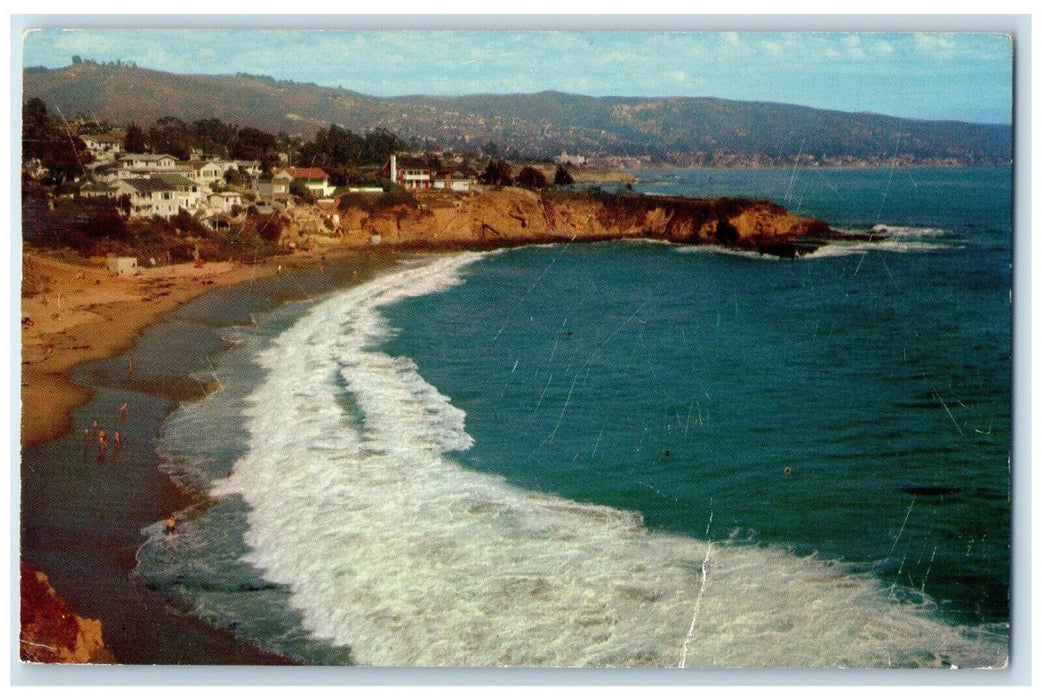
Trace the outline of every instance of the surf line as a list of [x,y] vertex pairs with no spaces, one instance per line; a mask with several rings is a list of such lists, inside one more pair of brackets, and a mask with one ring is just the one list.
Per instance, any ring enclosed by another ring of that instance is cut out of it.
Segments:
[[704,559],[701,568],[701,581],[700,588],[696,597],[692,620],[685,640],[683,645],[681,658],[678,667],[681,668],[686,668],[686,659],[689,645],[693,638],[697,619],[701,604],[707,585],[707,568],[712,544],[709,538],[709,534],[713,518],[713,507],[711,500],[710,507],[710,513],[706,530],[707,547]]

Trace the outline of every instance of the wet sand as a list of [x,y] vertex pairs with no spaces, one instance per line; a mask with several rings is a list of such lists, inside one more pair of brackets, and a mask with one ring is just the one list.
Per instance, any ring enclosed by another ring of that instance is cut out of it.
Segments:
[[[141,355],[134,343],[167,313],[191,303],[215,309],[231,302],[242,312],[272,307],[287,299],[362,280],[395,261],[387,252],[329,251],[274,260],[258,267],[228,264],[158,268],[132,278],[115,278],[106,272],[35,257],[26,261],[26,281],[35,293],[23,299],[23,315],[33,319],[31,327],[23,324],[22,371],[21,556],[47,574],[56,591],[82,617],[101,619],[104,642],[120,664],[265,665],[294,663],[179,610],[134,577],[135,553],[147,536],[141,530],[189,507],[206,507],[203,497],[180,488],[159,470],[152,442],[166,416],[183,396],[183,374],[196,368],[184,365],[180,349],[168,342]],[[100,459],[96,434],[90,427],[94,418],[109,435],[105,456]],[[124,447],[116,454],[111,435],[118,428],[125,437]],[[128,402],[127,417],[121,417],[120,406]]]

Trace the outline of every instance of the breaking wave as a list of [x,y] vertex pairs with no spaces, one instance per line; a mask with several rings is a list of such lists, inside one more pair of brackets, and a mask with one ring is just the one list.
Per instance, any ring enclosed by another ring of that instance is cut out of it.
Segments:
[[248,506],[245,558],[268,582],[284,586],[309,635],[349,649],[357,663],[382,666],[727,667],[984,667],[1006,663],[1007,627],[952,626],[938,618],[932,601],[922,596],[899,596],[875,578],[821,558],[729,541],[730,535],[707,524],[705,539],[648,532],[639,514],[520,489],[500,477],[465,470],[451,454],[471,447],[465,414],[420,375],[411,359],[382,353],[379,344],[393,334],[379,309],[405,298],[428,294],[462,283],[461,270],[484,256],[467,252],[393,272],[319,302],[256,357],[267,375],[245,402],[245,450],[228,477],[216,483],[211,493],[218,498],[240,496]]

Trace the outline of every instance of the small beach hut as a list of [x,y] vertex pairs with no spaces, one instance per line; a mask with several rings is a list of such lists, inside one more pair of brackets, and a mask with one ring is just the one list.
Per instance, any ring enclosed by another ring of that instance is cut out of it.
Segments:
[[136,257],[111,257],[106,260],[107,269],[117,275],[133,274],[137,271],[138,261]]

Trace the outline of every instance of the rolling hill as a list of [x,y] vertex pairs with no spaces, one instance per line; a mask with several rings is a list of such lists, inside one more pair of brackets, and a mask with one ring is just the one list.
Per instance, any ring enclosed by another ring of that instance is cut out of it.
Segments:
[[839,112],[778,103],[733,101],[709,97],[593,97],[548,91],[533,94],[373,97],[349,90],[250,75],[181,75],[135,67],[85,61],[61,69],[27,68],[23,71],[23,98],[38,97],[68,118],[86,114],[118,124],[148,124],[167,115],[189,122],[214,116],[224,122],[310,138],[317,130],[333,123],[360,133],[381,127],[413,142],[464,151],[491,151],[516,157],[546,158],[564,151],[596,157],[624,156],[683,164],[774,164],[796,162],[835,164],[874,162],[977,164],[1008,162],[1012,156],[1012,126],[915,120],[873,114]]

